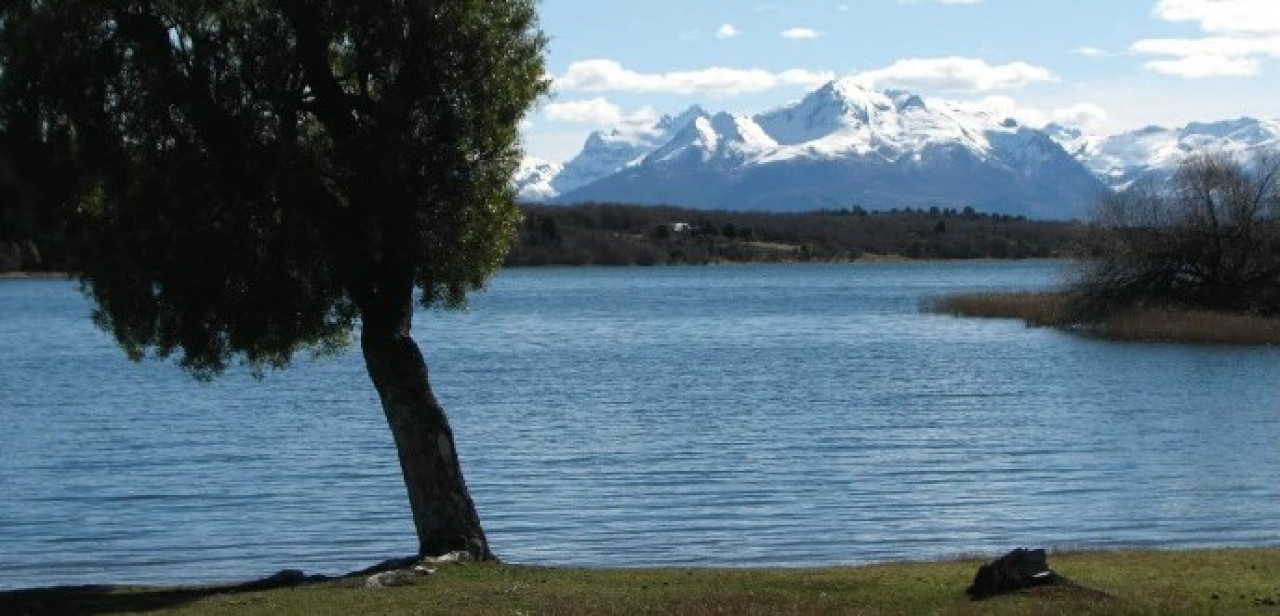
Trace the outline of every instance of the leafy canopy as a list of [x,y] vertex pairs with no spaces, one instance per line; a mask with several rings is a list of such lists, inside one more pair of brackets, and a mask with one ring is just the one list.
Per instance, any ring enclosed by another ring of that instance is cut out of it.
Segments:
[[84,248],[82,281],[99,306],[95,317],[133,357],[178,355],[183,366],[202,376],[213,376],[237,358],[256,370],[285,365],[298,349],[332,350],[344,345],[357,318],[395,309],[418,288],[420,304],[456,307],[500,265],[519,217],[508,181],[519,157],[518,122],[547,87],[541,55],[545,45],[531,0],[150,0],[4,0],[0,19],[0,123],[73,160],[65,168]]

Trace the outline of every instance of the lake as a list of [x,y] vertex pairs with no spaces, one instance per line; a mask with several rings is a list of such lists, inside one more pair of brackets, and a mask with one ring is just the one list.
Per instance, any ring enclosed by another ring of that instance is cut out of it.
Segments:
[[[1280,545],[1280,350],[1104,342],[1004,320],[972,320],[918,313],[921,296],[958,290],[1043,288],[1057,283],[1063,264],[987,262],[605,269],[504,270],[466,312],[421,312],[414,330],[428,357],[436,392],[451,417],[468,481],[495,552],[510,562],[597,567],[667,565],[693,566],[833,565],[1007,550],[1021,545],[1062,547]],[[416,543],[391,439],[357,351],[324,360],[306,357],[258,382],[240,370],[209,384],[196,383],[167,362],[131,363],[89,320],[90,305],[69,281],[0,281],[0,589],[58,584],[244,581],[288,568],[335,575],[415,551]]]

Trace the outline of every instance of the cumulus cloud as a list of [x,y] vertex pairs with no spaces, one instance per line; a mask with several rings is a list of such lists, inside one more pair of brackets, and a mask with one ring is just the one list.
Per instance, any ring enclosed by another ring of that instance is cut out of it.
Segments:
[[582,123],[603,126],[611,126],[626,123],[648,124],[654,121],[656,113],[652,108],[646,107],[626,115],[619,106],[601,97],[591,99],[551,103],[545,105],[543,111],[548,119],[561,122]]
[[933,88],[984,91],[1018,89],[1030,83],[1056,80],[1055,76],[1047,69],[1022,62],[1015,62],[999,65],[992,65],[983,60],[959,57],[911,59],[900,60],[887,67],[864,72],[856,75],[859,80],[876,85],[888,85],[912,88]]
[[1051,114],[1054,121],[1064,125],[1081,127],[1086,129],[1096,127],[1106,121],[1109,116],[1105,109],[1094,103],[1083,102],[1061,109],[1056,110]]
[[693,94],[729,96],[765,91],[787,85],[817,86],[834,78],[831,72],[793,69],[776,73],[760,69],[740,69],[721,67],[713,67],[697,70],[660,73],[640,73],[626,68],[616,61],[604,59],[595,59],[572,63],[564,74],[554,80],[554,89],[564,92],[604,92],[608,91],[646,93]]
[[817,31],[807,28],[791,28],[781,32],[780,37],[791,40],[806,40],[818,38],[820,35]]
[[1194,22],[1209,36],[1198,38],[1170,39],[1146,39],[1137,41],[1130,47],[1135,53],[1161,57],[1145,63],[1147,70],[1192,79],[1220,76],[1251,76],[1260,73],[1262,60],[1280,58],[1280,6],[1273,0],[1160,0],[1152,12],[1158,19],[1173,22]]
[[719,27],[716,33],[716,38],[721,39],[727,39],[735,37],[740,33],[734,25],[727,23]]
[[1092,103],[1082,102],[1063,108],[1050,111],[1024,106],[1011,97],[1004,95],[990,95],[977,100],[957,101],[938,99],[947,104],[972,113],[984,113],[1000,118],[1012,118],[1024,126],[1041,128],[1052,122],[1087,129],[1095,129],[1107,120],[1109,114],[1100,106]]
[[1160,19],[1168,21],[1196,21],[1204,31],[1211,33],[1228,33],[1232,34],[1249,33],[1272,35],[1280,32],[1280,12],[1274,0],[1160,0],[1154,10],[1154,14]]
[[1143,64],[1146,68],[1155,72],[1191,79],[1234,76],[1244,77],[1256,75],[1260,72],[1260,61],[1252,57],[1240,57],[1205,55],[1184,55],[1178,58],[1169,60],[1154,60]]
[[931,99],[970,113],[984,113],[1000,118],[1012,118],[1023,125],[1035,127],[1045,126],[1049,120],[1049,115],[1036,109],[1020,106],[1013,98],[1003,95],[992,95],[975,100],[965,100]]

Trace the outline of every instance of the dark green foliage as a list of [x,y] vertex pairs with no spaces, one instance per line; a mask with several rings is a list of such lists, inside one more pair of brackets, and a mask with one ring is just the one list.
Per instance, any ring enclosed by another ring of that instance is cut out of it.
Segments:
[[[298,349],[330,350],[345,343],[357,316],[397,303],[416,286],[423,304],[457,306],[502,263],[519,217],[508,184],[519,155],[516,124],[546,86],[532,0],[399,1],[395,2],[202,0],[6,0],[0,7],[0,180],[6,196],[21,188],[25,211],[73,221],[79,275],[98,306],[96,318],[133,357],[174,355],[197,375],[212,376],[237,357],[255,369],[284,365]],[[5,231],[26,215],[6,204]]]
[[1180,167],[1169,186],[1141,186],[1110,196],[1100,203],[1086,248],[1089,252],[1073,288],[1077,299],[1071,311],[1078,321],[1097,321],[1133,308],[1168,308],[1280,315],[1280,153],[1260,155],[1250,165],[1224,155],[1204,154],[1190,158]]
[[[948,211],[869,212],[859,209],[782,214],[688,210],[676,208],[611,204],[591,204],[568,207],[526,205],[519,243],[506,260],[509,265],[622,265],[701,264],[723,262],[848,261],[871,255],[892,255],[923,259],[1026,258],[1064,257],[1071,253],[1082,226],[1067,222],[1032,221],[1006,216]],[[553,220],[560,240],[555,245],[544,240],[540,229]]]

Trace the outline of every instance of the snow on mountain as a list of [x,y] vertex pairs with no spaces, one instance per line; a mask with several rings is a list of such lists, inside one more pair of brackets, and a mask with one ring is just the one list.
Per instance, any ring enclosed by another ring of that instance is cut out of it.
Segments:
[[895,90],[873,91],[850,79],[829,82],[795,103],[751,116],[708,112],[697,105],[676,116],[666,116],[651,126],[628,125],[589,136],[582,151],[562,167],[532,158],[522,165],[514,183],[522,199],[565,203],[588,200],[664,203],[707,208],[792,210],[859,205],[871,208],[969,205],[999,212],[1062,218],[1082,215],[1100,192],[1125,188],[1136,181],[1165,182],[1190,153],[1207,151],[1246,155],[1261,149],[1280,150],[1280,120],[1240,119],[1167,128],[1152,126],[1112,136],[1093,135],[1055,123],[1038,130],[1023,126],[999,113]]
[[974,116],[940,101],[925,102],[921,97],[902,91],[874,92],[852,81],[832,81],[795,104],[755,116],[758,124],[782,146],[768,156],[768,160],[874,154],[886,160],[894,160],[919,151],[928,145],[945,142],[960,143],[974,150],[986,149],[981,134],[994,118]]
[[554,194],[563,194],[621,170],[667,142],[677,133],[699,120],[710,116],[696,104],[677,116],[664,116],[652,126],[628,126],[616,128],[608,132],[596,131],[589,136],[581,152],[563,166],[563,170],[551,183]]
[[990,211],[1039,217],[1070,217],[1080,215],[1103,188],[1095,178],[1048,136],[993,113],[974,111],[900,91],[877,92],[847,80],[830,82],[794,104],[750,117],[725,114],[684,114],[690,121],[670,131],[666,141],[608,173],[560,193],[555,202],[598,200],[677,204],[691,207],[782,211],[858,205],[876,209],[970,205]]
[[527,156],[521,162],[517,170],[513,184],[519,198],[526,201],[541,201],[554,197],[557,193],[551,184],[563,170],[563,166],[557,163],[543,160],[535,157]]
[[1208,123],[1192,123],[1180,128],[1152,126],[1107,137],[1092,137],[1081,134],[1080,130],[1051,125],[1045,129],[1051,136],[1112,189],[1122,189],[1137,181],[1163,182],[1169,178],[1188,155],[1198,152],[1218,152],[1231,155],[1246,155],[1259,150],[1280,148],[1280,120],[1265,121],[1249,118]]
[[711,116],[699,117],[676,134],[665,144],[638,161],[640,165],[669,163],[689,157],[705,163],[713,160],[744,161],[777,146],[776,142],[750,118],[721,112]]

